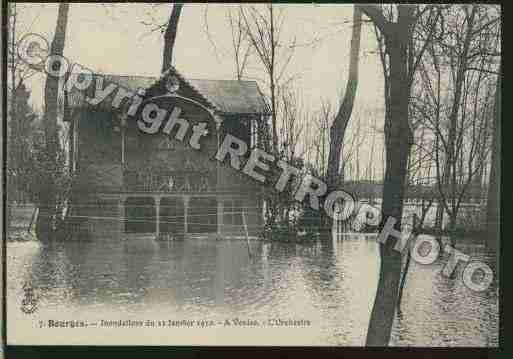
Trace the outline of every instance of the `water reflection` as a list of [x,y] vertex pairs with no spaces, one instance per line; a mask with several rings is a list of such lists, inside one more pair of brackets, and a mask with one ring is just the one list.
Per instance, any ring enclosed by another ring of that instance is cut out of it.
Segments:
[[[484,292],[475,292],[465,287],[462,278],[463,266],[458,266],[450,280],[441,274],[446,261],[445,257],[429,266],[412,262],[404,295],[403,313],[397,317],[393,342],[398,345],[404,345],[425,341],[428,345],[441,346],[496,346],[498,342],[498,311],[496,291],[493,287]],[[458,247],[462,252],[470,254],[472,259],[488,261],[489,259],[481,246],[466,246],[466,248]]]
[[[8,311],[18,311],[23,283],[30,282],[41,296],[40,312],[66,309],[81,313],[94,313],[98,311],[149,315],[153,313],[170,313],[179,318],[193,318],[201,315],[215,318],[234,317],[301,318],[310,320],[314,324],[308,333],[314,345],[363,345],[377,282],[379,263],[377,246],[373,239],[356,239],[348,237],[307,244],[253,242],[249,251],[246,241],[217,241],[196,239],[148,244],[142,241],[134,246],[119,242],[71,243],[46,246],[34,243],[8,243]],[[440,274],[445,262],[440,261],[430,266],[418,265],[412,262],[403,299],[403,310],[396,317],[392,339],[393,345],[450,346],[497,346],[498,324],[497,291],[492,290],[481,293],[470,292],[461,282],[461,267],[455,279],[447,279]],[[483,248],[475,244],[460,249],[476,259],[487,259]]]

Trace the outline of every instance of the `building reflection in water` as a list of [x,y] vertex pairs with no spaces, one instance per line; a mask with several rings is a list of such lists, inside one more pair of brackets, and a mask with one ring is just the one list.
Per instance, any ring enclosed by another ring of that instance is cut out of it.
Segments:
[[[100,241],[88,243],[71,242],[43,247],[36,243],[8,243],[8,307],[19,307],[24,283],[29,282],[41,297],[37,315],[68,309],[76,313],[137,313],[144,316],[169,316],[179,318],[239,318],[303,318],[313,321],[312,341],[330,345],[363,345],[377,282],[379,263],[378,247],[373,239],[337,238],[331,241],[298,244],[274,242],[268,243],[252,242],[249,256],[246,240],[208,240],[194,239],[164,242],[142,242],[127,246],[124,242]],[[497,290],[478,293],[470,292],[458,278],[448,279],[440,275],[444,261],[430,266],[411,264],[403,299],[403,310],[394,323],[392,343],[398,345],[478,345],[497,345],[498,331]],[[477,260],[482,256],[483,249],[469,247],[464,250]]]

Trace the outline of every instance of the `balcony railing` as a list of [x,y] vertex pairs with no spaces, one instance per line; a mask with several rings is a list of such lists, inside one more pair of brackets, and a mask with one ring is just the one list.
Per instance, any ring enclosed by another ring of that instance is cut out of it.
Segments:
[[211,192],[216,190],[216,177],[214,173],[203,171],[151,171],[145,170],[135,171],[124,171],[123,186],[125,191],[144,192]]

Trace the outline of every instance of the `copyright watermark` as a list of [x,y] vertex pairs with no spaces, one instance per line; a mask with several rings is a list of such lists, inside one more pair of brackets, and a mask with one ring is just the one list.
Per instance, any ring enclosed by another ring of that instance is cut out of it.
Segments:
[[[18,57],[31,68],[44,72],[49,76],[59,78],[68,76],[64,86],[67,91],[75,90],[86,92],[94,83],[94,96],[85,96],[85,101],[94,106],[104,102],[108,98],[112,99],[110,104],[112,108],[119,109],[122,103],[126,104],[126,115],[136,119],[138,128],[143,132],[149,134],[163,133],[169,135],[176,129],[175,139],[183,141],[191,127],[192,131],[189,142],[190,147],[196,150],[201,150],[200,139],[208,134],[207,123],[203,122],[191,126],[188,120],[182,117],[183,109],[177,104],[170,110],[158,105],[165,96],[144,99],[145,89],[131,90],[113,82],[107,82],[103,75],[95,73],[91,70],[62,56],[50,54],[48,41],[40,35],[31,33],[26,35],[20,40],[17,50]],[[329,192],[327,184],[320,179],[309,174],[305,175],[297,168],[259,148],[254,148],[248,153],[249,145],[232,134],[226,134],[213,158],[220,162],[228,161],[230,166],[261,183],[270,183],[265,174],[273,168],[279,172],[278,180],[271,184],[277,192],[283,192],[287,186],[294,186],[294,200],[298,202],[306,202],[313,210],[325,212],[330,218],[340,221],[348,220],[353,214],[355,219],[350,225],[357,231],[364,225],[377,226],[381,223],[381,211],[377,208],[364,203],[358,206],[354,196],[343,190],[339,189]],[[402,254],[406,248],[412,257],[419,264],[432,264],[440,258],[442,253],[449,255],[449,259],[443,268],[442,273],[447,278],[452,276],[458,264],[464,263],[465,267],[462,273],[463,283],[473,291],[480,292],[489,288],[494,279],[493,271],[486,263],[471,260],[469,256],[449,245],[442,246],[440,242],[427,235],[413,235],[410,231],[403,230],[408,227],[404,224],[402,233],[394,228],[397,219],[389,217],[376,239],[379,243],[385,244],[390,237],[397,239],[394,249]],[[208,112],[217,124],[221,121],[214,112],[191,99],[175,95],[173,97],[198,105]]]

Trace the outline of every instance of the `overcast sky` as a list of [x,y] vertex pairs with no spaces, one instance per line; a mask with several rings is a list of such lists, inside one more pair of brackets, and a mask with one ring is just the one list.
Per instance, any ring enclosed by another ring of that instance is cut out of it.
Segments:
[[[152,21],[152,16],[162,24],[169,16],[172,5],[166,4],[153,5],[147,4],[71,4],[64,55],[75,62],[104,73],[158,76],[161,68],[163,39],[159,31],[151,31],[151,27],[142,23]],[[284,11],[284,29],[283,36],[286,41],[295,37],[299,46],[295,52],[286,76],[296,76],[294,84],[301,95],[306,106],[312,111],[318,110],[320,99],[327,99],[336,103],[345,88],[347,72],[353,9],[351,5],[306,5],[278,5],[279,9]],[[174,54],[174,65],[185,77],[211,79],[234,79],[234,65],[231,47],[231,34],[226,14],[230,5],[214,4],[185,4],[181,15]],[[383,123],[383,76],[376,49],[376,41],[372,27],[368,23],[363,26],[362,36],[359,86],[354,111],[360,115],[364,130],[372,121],[369,111],[377,115],[376,125],[381,128]],[[51,40],[55,26],[58,4],[19,4],[19,11],[21,31],[38,33]],[[41,76],[36,76],[31,83],[33,105],[40,105],[42,97]],[[259,75],[256,64],[252,64],[250,77],[258,80]],[[381,162],[381,144],[377,145],[376,162]],[[377,177],[381,177],[381,163],[375,167]],[[265,84],[259,81],[261,87],[265,91]],[[313,41],[315,46],[307,46]],[[371,144],[368,140],[364,148]]]

